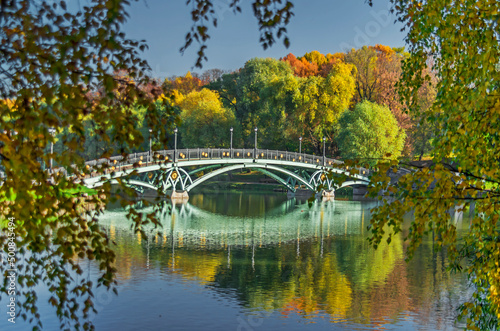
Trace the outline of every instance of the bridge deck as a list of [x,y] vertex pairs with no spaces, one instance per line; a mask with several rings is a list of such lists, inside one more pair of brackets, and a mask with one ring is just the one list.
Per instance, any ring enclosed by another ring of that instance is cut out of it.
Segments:
[[[126,176],[134,171],[140,174],[160,170],[167,171],[177,168],[182,168],[194,166],[207,166],[214,165],[227,166],[227,169],[246,168],[254,168],[274,170],[293,176],[290,172],[283,168],[279,168],[275,166],[307,169],[315,171],[329,170],[334,172],[347,174],[349,169],[340,167],[344,162],[332,158],[302,153],[263,149],[222,149],[198,148],[194,149],[162,150],[151,153],[147,152],[116,156],[86,162],[86,174],[81,177],[85,186],[94,187],[104,180]],[[369,169],[358,168],[359,174],[348,174],[353,178],[364,182],[368,182]],[[62,171],[66,173],[66,169],[56,169],[52,171]],[[300,178],[296,177],[300,181],[305,182]]]

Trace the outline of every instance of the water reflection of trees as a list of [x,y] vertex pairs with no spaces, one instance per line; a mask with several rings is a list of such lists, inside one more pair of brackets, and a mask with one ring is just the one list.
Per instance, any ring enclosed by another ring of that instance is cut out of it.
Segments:
[[264,246],[254,245],[235,247],[223,246],[218,249],[185,246],[175,247],[168,236],[152,235],[149,239],[141,238],[125,230],[109,229],[110,233],[117,244],[117,267],[121,281],[133,279],[137,271],[154,268],[166,273],[179,275],[186,279],[196,280],[223,295],[232,294],[243,307],[267,311],[280,311],[284,318],[294,313],[308,319],[320,315],[327,315],[334,321],[349,319],[362,324],[381,325],[392,322],[407,315],[418,314],[423,324],[429,323],[436,309],[450,311],[448,319],[445,313],[443,323],[453,319],[454,295],[454,290],[460,280],[450,278],[446,271],[446,261],[444,256],[434,254],[428,244],[424,245],[411,263],[407,265],[403,260],[403,245],[401,236],[394,237],[391,245],[383,245],[376,251],[369,248],[362,235],[332,235]]
[[249,263],[252,258],[252,248],[242,249],[233,254],[233,263],[229,269],[221,268],[211,285],[215,288],[232,288],[238,290],[239,299],[247,307],[268,310],[280,309],[284,315],[294,312],[309,318],[322,310],[334,316],[346,317],[351,305],[352,297],[352,286],[346,275],[339,271],[335,252],[329,252],[321,257],[320,242],[313,240],[307,240],[300,243],[300,253],[297,253],[297,248],[295,244],[290,243],[275,247],[259,249],[254,257],[255,263]]
[[[284,205],[289,205],[293,206],[287,198],[286,194],[251,194],[222,192],[217,194],[193,194],[190,198],[190,203],[197,206],[199,208],[214,214],[218,214],[234,216],[238,216],[243,215],[252,217],[265,215],[264,214],[269,210],[277,206]],[[217,199],[213,197],[217,195]]]

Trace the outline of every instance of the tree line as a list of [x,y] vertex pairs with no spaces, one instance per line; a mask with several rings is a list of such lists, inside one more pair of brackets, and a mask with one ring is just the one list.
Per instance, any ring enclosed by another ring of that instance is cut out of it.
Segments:
[[[144,137],[138,146],[121,145],[113,139],[114,125],[110,125],[105,133],[112,138],[105,141],[97,132],[103,128],[98,127],[93,119],[84,117],[85,139],[71,133],[69,128],[60,128],[54,147],[55,153],[63,153],[67,141],[75,136],[82,147],[80,153],[85,159],[95,159],[106,155],[149,150],[150,137],[153,149],[174,148],[172,133],[168,142],[160,142],[158,131],[148,132],[151,125],[147,119],[156,116],[163,118],[167,126],[177,125],[178,129],[178,148],[228,148],[230,144],[230,128],[233,128],[233,148],[254,148],[254,128],[258,128],[258,148],[298,151],[300,143],[304,153],[322,154],[325,137],[327,156],[360,159],[371,165],[381,158],[397,159],[402,156],[421,159],[430,152],[432,137],[431,125],[424,115],[432,104],[436,94],[436,82],[435,77],[418,89],[421,113],[410,113],[398,95],[398,82],[401,76],[403,62],[408,55],[403,48],[375,45],[333,54],[313,51],[298,57],[291,53],[279,59],[267,58],[255,58],[248,60],[242,68],[234,71],[211,69],[200,74],[188,72],[183,76],[171,77],[141,86],[142,91],[154,100],[153,107],[131,105],[129,112],[135,117],[134,124]],[[123,70],[114,75],[126,83],[131,80]],[[100,93],[93,91],[91,98],[99,101]],[[163,93],[151,93],[159,86]]]
[[[250,59],[243,67],[232,72],[215,69],[209,70],[200,75],[188,72],[185,76],[167,78],[163,83],[172,96],[170,100],[172,105],[177,108],[181,122],[179,126],[179,147],[229,147],[230,128],[234,128],[233,147],[252,148],[254,144],[254,128],[258,128],[258,147],[285,150],[299,150],[299,137],[302,137],[302,151],[321,155],[325,136],[327,153],[331,156],[372,160],[380,159],[388,155],[392,158],[403,156],[421,158],[430,151],[431,132],[425,127],[430,125],[417,116],[412,117],[399,99],[397,83],[401,75],[401,64],[407,56],[403,48],[393,48],[381,45],[353,49],[345,53],[325,54],[313,51],[297,57],[291,53],[281,59],[265,58]],[[431,82],[420,89],[423,112],[431,105],[435,95],[435,84]]]

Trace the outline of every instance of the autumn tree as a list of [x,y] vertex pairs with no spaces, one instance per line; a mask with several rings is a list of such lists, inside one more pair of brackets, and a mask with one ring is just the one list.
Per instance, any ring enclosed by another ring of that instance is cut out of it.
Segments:
[[317,64],[309,62],[305,57],[298,59],[294,54],[290,53],[281,60],[288,63],[293,69],[295,75],[299,77],[306,77],[316,75],[318,71],[318,68]]
[[235,141],[239,139],[240,131],[236,123],[234,114],[231,109],[224,108],[217,93],[208,89],[203,89],[200,91],[193,91],[186,95],[180,103],[182,124],[180,128],[184,146],[188,148],[200,147],[221,148],[223,147],[228,148],[229,144],[228,134],[231,127],[235,127]]
[[[37,325],[41,327],[35,286],[44,285],[52,294],[49,303],[56,308],[62,329],[90,329],[89,313],[94,311],[91,279],[84,277],[75,282],[72,274],[82,275],[82,267],[77,263],[78,259],[95,260],[99,273],[97,284],[112,289],[115,283],[114,255],[105,231],[98,225],[99,210],[91,211],[87,205],[102,206],[110,200],[110,185],[104,185],[99,193],[86,198],[81,196],[81,176],[89,171],[85,166],[82,151],[88,138],[85,134],[85,123],[90,120],[97,139],[108,145],[110,141],[120,142],[123,150],[98,151],[98,157],[108,157],[115,153],[126,153],[141,144],[144,138],[135,125],[139,120],[133,108],[142,107],[147,110],[145,119],[161,141],[165,141],[167,131],[173,124],[154,116],[156,112],[153,102],[162,92],[157,85],[146,92],[140,88],[153,82],[146,75],[149,67],[139,56],[139,51],[145,48],[144,43],[127,39],[121,28],[126,19],[127,1],[97,0],[80,10],[67,10],[65,1],[17,1],[0,2],[0,34],[2,41],[0,63],[0,98],[11,102],[0,102],[1,133],[0,162],[4,175],[0,189],[0,247],[5,254],[15,244],[17,254],[15,261],[2,260],[2,296],[7,294],[8,269],[16,269],[18,314],[24,318],[34,318]],[[131,208],[131,215],[137,230],[155,218],[143,218]],[[52,161],[68,173],[54,172],[44,170]],[[62,149],[56,153],[47,153],[47,146],[56,142]],[[114,72],[127,72],[127,78],[114,76]],[[101,174],[106,167],[92,169]]]
[[329,142],[334,142],[334,126],[343,112],[347,109],[354,94],[355,90],[355,80],[353,75],[354,69],[353,65],[342,63],[335,63],[326,79],[319,76],[313,76],[299,79],[299,85],[297,93],[294,96],[295,109],[290,115],[290,124],[297,133],[297,135],[303,136],[306,143],[310,144],[316,153],[320,153],[322,149],[322,138],[327,137]]
[[[372,47],[376,53],[376,61],[374,69],[374,75],[378,76],[378,81],[374,90],[371,101],[387,106],[395,116],[399,126],[407,133],[403,153],[404,155],[408,156],[412,155],[413,148],[413,135],[409,134],[413,127],[414,123],[406,107],[402,102],[398,92],[397,85],[400,79],[402,71],[402,63],[406,54],[400,52],[396,52],[393,48],[383,45],[376,45]],[[430,89],[425,91],[430,93]]]
[[328,53],[326,56],[327,60],[327,62],[322,65],[318,71],[318,75],[322,77],[327,77],[330,72],[335,64],[338,63],[343,63],[345,58],[345,54],[343,53],[338,53],[332,54]]
[[332,53],[327,53],[326,56],[327,62],[338,61],[345,61],[345,55],[347,54],[340,52],[336,52],[338,53],[330,54]]
[[345,53],[338,53],[332,54],[328,53],[326,56],[317,51],[313,51],[308,53],[301,57],[297,58],[294,54],[290,53],[281,60],[289,63],[293,70],[295,75],[299,77],[319,76],[326,77],[330,72],[332,68],[334,63],[343,62],[345,58]]
[[309,62],[317,65],[318,69],[319,68],[328,62],[327,58],[322,54],[318,51],[314,50],[315,51],[309,52],[304,54],[303,58]]
[[[365,100],[382,103],[392,108],[400,107],[399,103],[399,98],[395,85],[399,79],[401,72],[401,64],[405,54],[401,49],[396,49],[383,45],[377,45],[373,46],[364,46],[359,49],[351,49],[345,56],[345,62],[353,64],[357,68],[356,77],[356,94],[353,102],[356,103]],[[398,117],[397,112],[394,116]]]
[[376,74],[377,54],[375,50],[367,46],[364,46],[357,50],[353,49],[346,54],[345,61],[355,66],[357,70],[356,73],[356,93],[353,102],[356,103],[365,100],[373,101],[379,79]]
[[[357,69],[356,82],[356,93],[353,103],[365,100],[388,106],[396,118],[400,127],[407,133],[403,154],[407,156],[412,156],[415,135],[411,134],[413,127],[418,120],[413,118],[410,114],[406,105],[402,102],[398,91],[397,84],[400,80],[402,72],[402,65],[404,60],[408,55],[403,48],[392,48],[388,46],[378,44],[374,46],[365,46],[357,50],[353,49],[346,54],[346,61],[355,65]],[[433,85],[429,85],[419,93],[424,97],[432,99],[432,95],[434,91]],[[423,113],[427,109],[422,109]]]
[[173,77],[165,80],[164,85],[167,91],[171,92],[176,91],[180,93],[185,95],[193,91],[200,91],[205,83],[204,81],[195,75],[188,71],[185,76]]
[[[393,2],[398,19],[408,28],[409,58],[405,61],[401,78],[402,93],[411,112],[420,110],[419,90],[432,79],[425,71],[431,69],[436,75],[437,83],[435,100],[424,116],[433,124],[432,157],[434,162],[428,167],[415,167],[414,171],[400,178],[397,185],[389,188],[392,193],[391,200],[383,196],[383,205],[375,209],[371,222],[373,244],[379,244],[385,232],[400,233],[404,215],[411,211],[415,217],[408,234],[409,246],[408,253],[410,258],[426,234],[433,233],[437,239],[436,248],[446,248],[453,269],[465,271],[474,287],[473,294],[462,307],[463,316],[467,317],[467,328],[490,330],[499,328],[500,310],[499,238],[500,168],[498,159],[500,142],[499,128],[500,102],[500,46],[498,13],[500,9],[500,3],[496,1],[477,1],[473,4],[466,1],[446,2],[400,0]],[[458,239],[455,226],[450,220],[449,210],[474,208],[474,215],[470,222],[470,230]],[[397,167],[396,162],[388,165],[379,164],[381,172],[372,179],[372,196],[388,188],[389,179],[385,175],[390,166]]]

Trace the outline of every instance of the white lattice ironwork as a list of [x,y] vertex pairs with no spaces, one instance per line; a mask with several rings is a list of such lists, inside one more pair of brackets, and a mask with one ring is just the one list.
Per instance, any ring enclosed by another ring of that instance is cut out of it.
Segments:
[[[341,187],[352,185],[368,185],[369,169],[358,168],[358,174],[350,174],[348,167],[343,168],[342,162],[334,159],[326,158],[323,166],[323,158],[318,156],[299,153],[272,150],[214,149],[187,149],[177,150],[156,151],[153,158],[147,153],[132,154],[125,157],[119,156],[108,159],[95,160],[87,162],[90,175],[82,180],[83,184],[91,188],[98,187],[106,182],[115,183],[121,178],[130,186],[140,191],[146,188],[150,189],[175,190],[188,192],[200,184],[218,175],[239,169],[247,168],[257,170],[272,178],[294,193],[298,187],[315,191],[321,186],[324,190],[333,191],[337,188],[328,173],[333,173],[350,176],[349,181],[345,182]],[[113,171],[104,173],[92,172],[92,169],[105,167],[111,165]],[[203,175],[195,179],[194,175],[202,171]]]

